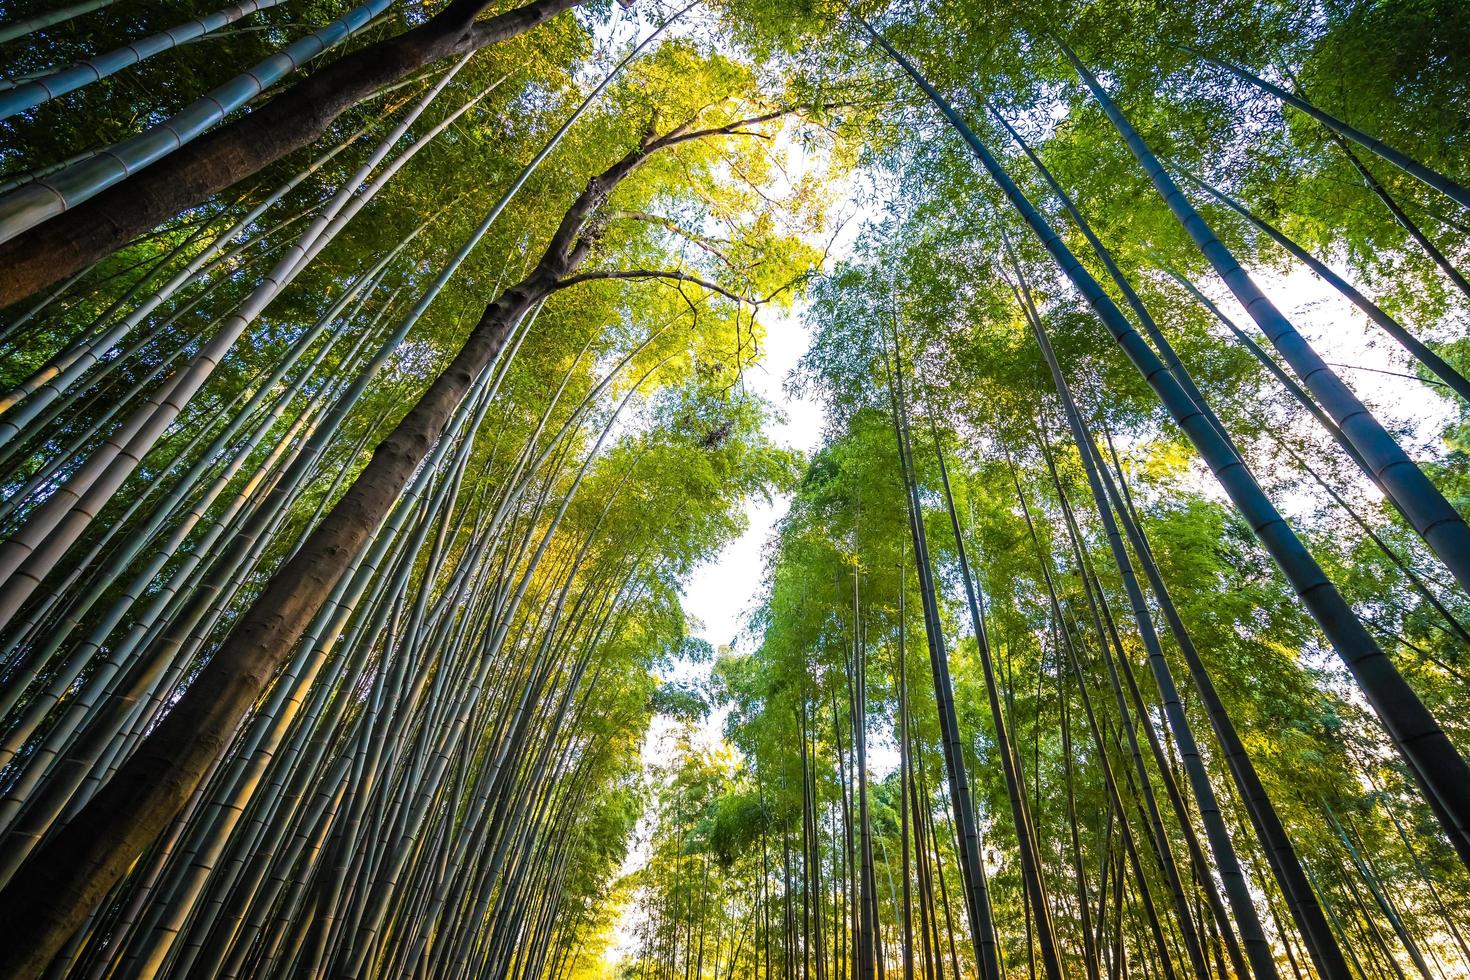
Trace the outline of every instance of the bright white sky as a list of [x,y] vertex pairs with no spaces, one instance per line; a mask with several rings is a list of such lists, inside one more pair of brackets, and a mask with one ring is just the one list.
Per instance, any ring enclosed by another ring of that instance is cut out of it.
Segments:
[[[761,589],[765,546],[778,519],[786,513],[789,501],[783,498],[768,506],[763,502],[754,503],[745,509],[749,525],[745,533],[725,547],[716,559],[702,567],[689,582],[684,603],[686,611],[703,623],[702,636],[715,646],[732,643]],[[787,395],[783,382],[809,347],[810,335],[797,311],[768,323],[764,362],[745,375],[752,390],[780,405],[788,419],[770,431],[771,438],[782,444],[808,453],[815,450],[821,440],[822,408],[810,400]]]

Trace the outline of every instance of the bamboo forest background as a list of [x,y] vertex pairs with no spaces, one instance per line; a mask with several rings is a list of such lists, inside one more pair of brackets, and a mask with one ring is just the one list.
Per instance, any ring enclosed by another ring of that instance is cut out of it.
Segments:
[[[1470,976],[1470,247],[1470,7],[1452,0],[907,2],[343,0],[0,1],[0,975],[8,977],[507,977],[558,980],[1227,978],[1396,980]],[[721,583],[740,635],[714,636],[687,609],[689,583],[772,509],[758,580]],[[790,405],[820,414],[809,447],[788,445]],[[771,348],[805,348],[790,374],[765,380]]]

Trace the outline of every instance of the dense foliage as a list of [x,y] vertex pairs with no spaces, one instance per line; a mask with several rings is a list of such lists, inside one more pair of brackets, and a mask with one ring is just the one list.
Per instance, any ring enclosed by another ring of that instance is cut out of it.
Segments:
[[[5,976],[746,977],[1456,977],[1470,971],[1470,443],[1470,191],[1470,9],[1450,2],[934,3],[379,0],[51,4],[0,2],[0,345],[0,911]],[[754,501],[785,505],[746,633],[715,652],[680,600],[691,574],[742,533]],[[812,342],[787,388],[823,407],[821,444],[807,457],[769,436],[781,410],[753,386],[770,331],[801,320]]]

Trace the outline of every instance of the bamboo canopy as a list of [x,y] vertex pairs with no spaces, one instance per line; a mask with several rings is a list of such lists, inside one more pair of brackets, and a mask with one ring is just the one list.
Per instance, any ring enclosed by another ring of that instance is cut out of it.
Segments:
[[0,978],[515,978],[519,980],[1125,980],[1450,980],[1470,974],[1470,278],[1470,8],[1451,2],[1132,4],[519,0],[14,1],[0,19],[0,924]]

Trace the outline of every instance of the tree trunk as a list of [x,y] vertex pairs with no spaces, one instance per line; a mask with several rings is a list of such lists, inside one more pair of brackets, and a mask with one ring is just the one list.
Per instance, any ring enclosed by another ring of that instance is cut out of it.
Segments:
[[[952,685],[933,582],[909,444],[901,376],[894,373],[894,422],[906,491],[909,520],[924,607],[924,617],[951,796],[958,835],[964,895],[981,980],[998,980],[1002,975],[989,894],[985,879],[970,789],[953,698]],[[895,372],[901,371],[900,354],[895,350]]]
[[294,555],[279,569],[203,671],[138,750],[70,823],[45,843],[0,894],[0,910],[9,922],[30,924],[19,931],[26,941],[7,945],[0,966],[18,973],[42,970],[91,910],[185,803],[215,759],[226,750],[238,724],[317,613],[347,565],[373,535],[475,381],[493,361],[522,317],[539,301],[564,283],[586,256],[590,243],[579,236],[611,190],[656,150],[699,135],[684,128],[663,138],[646,140],[601,174],[593,177],[569,209],[534,271],[488,306],[456,357],[374,452],[372,460]]
[[985,630],[980,602],[972,576],[951,489],[943,452],[936,429],[934,433],[936,451],[945,503],[956,544],[956,552],[980,659],[996,738],[996,752],[1000,757],[1018,843],[1022,876],[1030,912],[1034,918],[1043,966],[1049,980],[1061,980],[1064,975],[1050,911],[1030,812],[1027,807],[1024,784],[1017,757],[1013,753],[1005,717],[1002,710],[989,640]]
[[153,227],[206,200],[321,136],[339,116],[384,86],[400,81],[446,57],[465,54],[526,32],[586,0],[537,0],[479,23],[474,20],[485,0],[456,0],[420,27],[365,47],[315,71],[261,107],[202,136],[86,201],[0,245],[0,308],[18,302],[115,251]]

